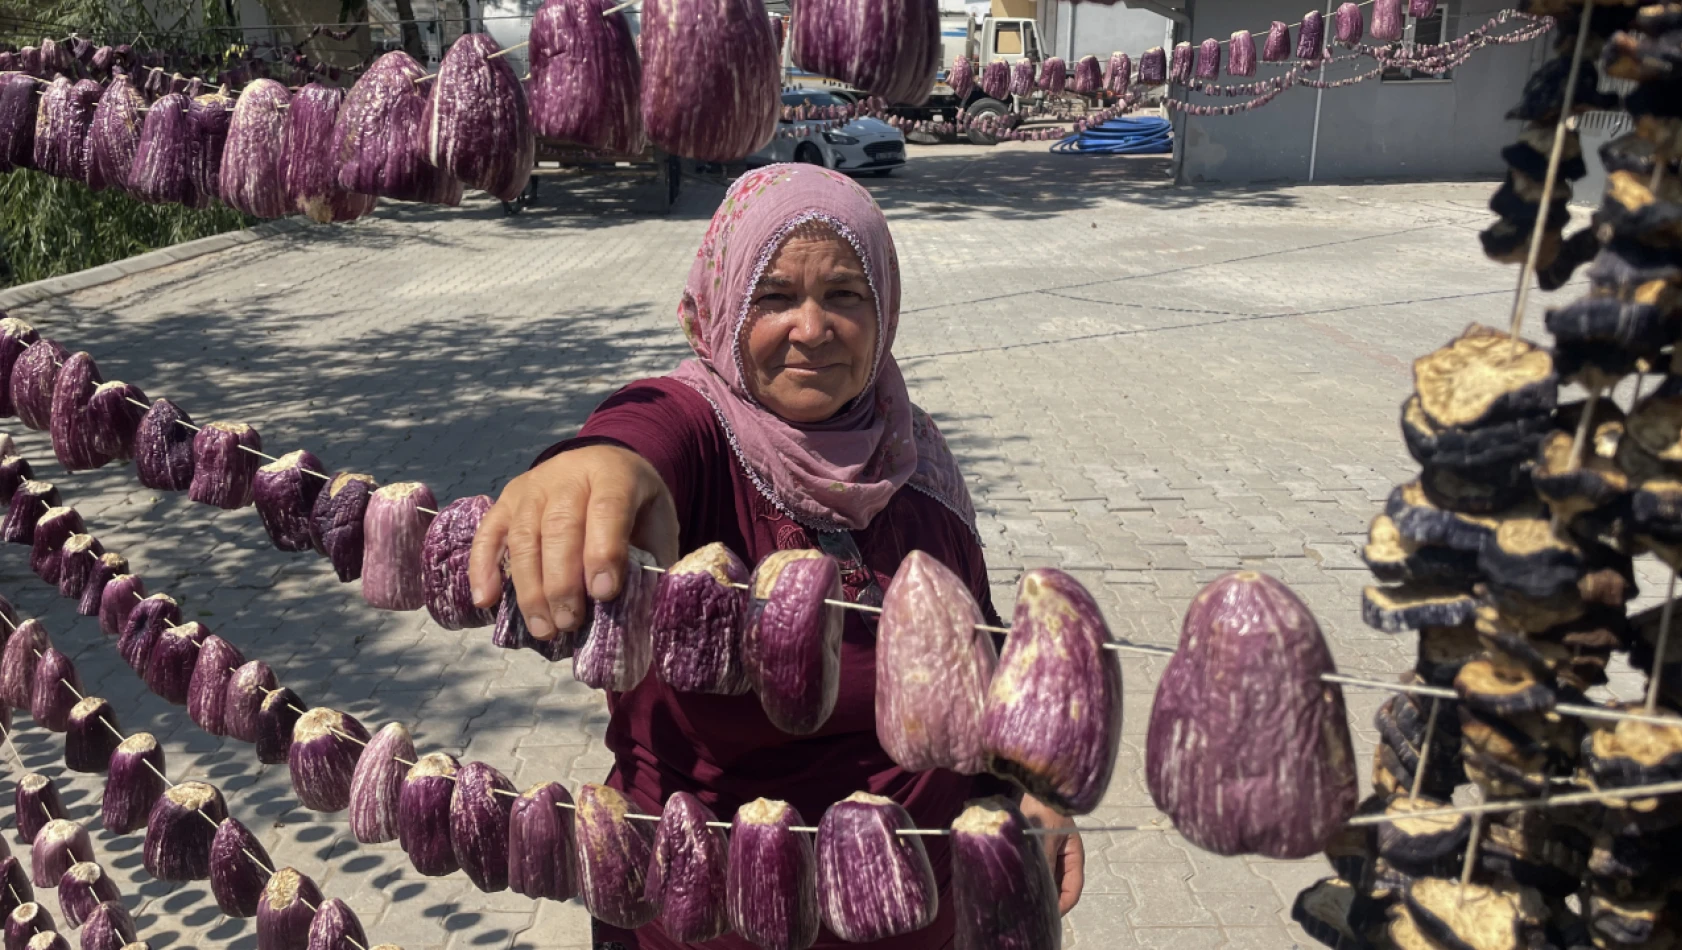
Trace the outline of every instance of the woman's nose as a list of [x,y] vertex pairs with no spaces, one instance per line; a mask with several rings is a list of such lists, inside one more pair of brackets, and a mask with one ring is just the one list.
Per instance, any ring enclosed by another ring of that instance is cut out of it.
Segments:
[[833,334],[830,316],[822,304],[821,300],[815,297],[805,297],[795,311],[789,337],[790,341],[801,346],[811,347],[821,345],[827,342]]

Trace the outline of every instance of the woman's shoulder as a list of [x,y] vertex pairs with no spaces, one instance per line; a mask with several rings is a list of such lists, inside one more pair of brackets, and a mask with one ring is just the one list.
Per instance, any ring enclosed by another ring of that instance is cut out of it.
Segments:
[[597,406],[580,432],[580,436],[653,436],[664,442],[679,438],[714,437],[718,432],[718,423],[709,403],[701,394],[691,387],[671,377],[655,377],[637,381],[622,387]]

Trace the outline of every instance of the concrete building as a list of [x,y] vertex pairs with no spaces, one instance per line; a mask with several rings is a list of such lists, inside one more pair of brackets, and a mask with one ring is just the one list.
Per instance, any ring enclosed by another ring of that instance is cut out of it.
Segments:
[[1087,55],[1095,55],[1106,61],[1113,52],[1125,52],[1135,59],[1146,50],[1169,41],[1174,24],[1172,20],[1152,10],[1133,8],[1119,4],[1074,3],[1069,0],[1039,0],[1036,13],[1039,30],[1049,46],[1051,55],[1059,56],[1071,63]]
[[[1182,182],[1283,180],[1296,181],[1381,178],[1456,178],[1498,176],[1506,170],[1498,151],[1515,139],[1520,127],[1503,116],[1517,101],[1528,75],[1546,57],[1550,36],[1525,44],[1485,47],[1443,79],[1394,73],[1342,88],[1322,91],[1298,86],[1256,111],[1231,116],[1183,117],[1176,120],[1178,176]],[[1234,30],[1250,29],[1260,42],[1272,19],[1296,24],[1303,16],[1303,0],[1177,0],[1151,4],[1179,18],[1176,39],[1197,43],[1210,36],[1225,42]],[[1422,43],[1444,42],[1474,29],[1511,4],[1505,0],[1448,0],[1439,4],[1440,16],[1429,21],[1409,21],[1409,36]],[[1325,79],[1336,80],[1375,69],[1377,62],[1361,59],[1326,68]],[[1227,105],[1244,100],[1192,94],[1192,103]],[[1291,65],[1260,63],[1257,78],[1280,74]]]

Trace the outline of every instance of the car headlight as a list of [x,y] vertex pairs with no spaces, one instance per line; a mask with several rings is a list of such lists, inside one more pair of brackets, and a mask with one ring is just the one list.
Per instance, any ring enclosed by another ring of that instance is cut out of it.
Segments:
[[858,139],[852,136],[836,132],[827,131],[822,134],[826,142],[836,145],[854,145],[858,144]]

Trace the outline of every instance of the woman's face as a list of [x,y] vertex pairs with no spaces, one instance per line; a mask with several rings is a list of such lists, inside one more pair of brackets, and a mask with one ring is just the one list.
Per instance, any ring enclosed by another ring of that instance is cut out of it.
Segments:
[[822,224],[798,227],[770,262],[753,294],[741,344],[749,389],[758,402],[787,421],[813,424],[830,418],[862,392],[872,373],[877,335],[876,303],[860,259],[849,242]]

